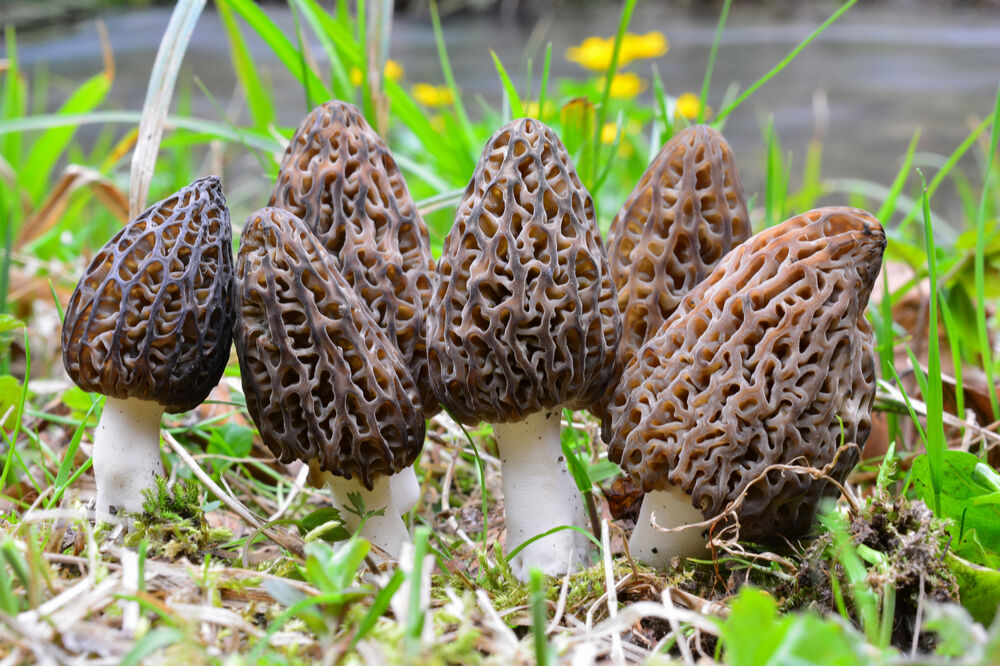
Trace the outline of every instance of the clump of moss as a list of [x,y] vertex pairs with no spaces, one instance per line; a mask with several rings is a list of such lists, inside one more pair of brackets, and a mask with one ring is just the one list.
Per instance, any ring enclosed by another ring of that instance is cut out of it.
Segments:
[[185,556],[199,563],[206,553],[215,549],[233,536],[229,529],[211,527],[205,517],[199,487],[195,484],[180,480],[171,488],[162,477],[157,477],[155,487],[143,490],[144,498],[142,511],[129,515],[134,523],[134,529],[125,539],[125,545],[135,547],[145,538],[148,542],[148,554],[173,560]]
[[[921,500],[877,497],[869,500],[865,507],[850,516],[849,532],[854,548],[864,546],[885,557],[881,567],[868,567],[868,584],[875,592],[890,586],[896,591],[892,644],[909,651],[912,642],[916,613],[921,597],[927,602],[958,602],[958,589],[954,574],[948,569],[944,558],[947,545],[947,533],[944,525]],[[824,531],[806,550],[797,573],[795,589],[784,605],[785,611],[806,607],[829,613],[836,613],[834,591],[831,583],[833,576],[846,591],[847,579],[842,566],[831,554],[834,536]],[[932,634],[921,634],[918,645],[923,652],[931,652],[936,642]]]

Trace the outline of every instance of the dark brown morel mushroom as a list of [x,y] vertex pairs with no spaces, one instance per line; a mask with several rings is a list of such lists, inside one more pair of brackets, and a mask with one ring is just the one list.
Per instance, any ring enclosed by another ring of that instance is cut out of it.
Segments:
[[360,493],[367,510],[385,509],[383,515],[369,517],[361,534],[394,559],[408,534],[390,489],[389,477],[412,465],[423,444],[425,424],[414,382],[401,355],[382,332],[367,309],[333,265],[321,244],[298,218],[284,210],[267,207],[251,215],[243,231],[237,262],[237,321],[234,335],[248,411],[266,444],[282,462],[303,461],[310,465],[313,485],[329,484],[347,527],[355,531],[361,518],[350,512],[349,493]]
[[[492,422],[502,462],[508,552],[533,537],[561,525],[584,525],[585,517],[581,496],[567,468],[560,445],[560,409],[588,407],[602,395],[615,370],[620,321],[606,255],[596,223],[591,197],[582,185],[562,143],[552,130],[536,120],[522,119],[507,124],[489,140],[466,191],[444,245],[428,322],[429,373],[439,400],[463,423]],[[564,530],[532,543],[510,561],[515,574],[523,580],[534,565],[551,575],[564,572],[571,552],[581,564],[588,553],[588,540],[576,531]]]
[[[682,130],[665,144],[649,166],[611,224],[608,245],[609,264],[617,293],[623,328],[619,352],[620,366],[624,366],[680,304],[683,297],[711,272],[726,253],[749,237],[751,230],[745,197],[731,148],[719,132],[708,126],[697,125]],[[603,400],[593,411],[603,418],[605,441],[611,436],[606,407],[617,382],[611,384]]]
[[632,555],[664,568],[673,556],[704,550],[705,540],[695,529],[664,534],[650,524],[654,510],[660,526],[678,527],[717,516],[733,502],[742,540],[771,543],[800,536],[811,526],[819,499],[837,492],[828,479],[772,467],[781,464],[829,468],[829,477],[839,481],[851,470],[870,431],[875,385],[872,331],[863,314],[881,264],[886,239],[880,223],[866,211],[837,207],[813,210],[760,233],[729,253],[709,276],[685,297],[679,307],[629,363],[610,407],[613,432],[609,454],[647,493],[630,545]]
[[290,211],[306,223],[332,257],[332,263],[369,308],[388,339],[399,348],[419,389],[424,416],[431,417],[439,410],[427,374],[425,318],[432,292],[431,281],[434,269],[427,230],[390,150],[354,105],[332,100],[313,110],[299,126],[284,155],[269,205]]
[[219,380],[229,357],[233,322],[233,267],[229,213],[217,176],[201,178],[170,197],[149,207],[114,236],[95,256],[77,286],[66,310],[62,336],[63,363],[70,377],[80,388],[108,396],[94,436],[93,465],[97,487],[96,514],[98,521],[123,522],[122,513],[140,511],[143,500],[141,490],[153,486],[156,475],[164,475],[159,449],[159,427],[163,411],[174,413],[190,410],[202,403]]

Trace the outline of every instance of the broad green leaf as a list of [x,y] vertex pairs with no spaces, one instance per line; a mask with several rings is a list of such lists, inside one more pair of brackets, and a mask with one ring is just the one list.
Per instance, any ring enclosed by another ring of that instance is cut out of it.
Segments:
[[0,334],[19,329],[24,328],[26,323],[8,314],[0,314]]
[[779,615],[777,602],[764,591],[745,587],[731,604],[731,615],[719,626],[724,660],[727,664],[754,665],[849,665],[867,662],[862,638],[852,629],[811,612]]
[[[976,466],[982,462],[978,457],[968,452],[948,450],[943,453],[943,467],[941,497],[941,518],[951,519],[954,523],[948,528],[954,539],[952,548],[968,557],[972,553],[964,550],[969,539],[968,532],[975,529],[980,546],[988,552],[1000,553],[1000,504],[977,504],[976,499],[992,494],[995,490],[977,480],[975,473]],[[917,495],[929,505],[933,502],[933,489],[931,481],[928,455],[921,455],[914,459],[912,467],[913,488]]]
[[1000,571],[993,568],[980,566],[949,551],[946,561],[950,570],[954,573],[959,586],[959,591],[961,603],[969,612],[975,620],[985,625],[989,625],[993,620],[1000,605]]
[[0,419],[4,419],[0,425],[4,429],[9,428],[17,417],[17,407],[20,402],[23,389],[20,382],[17,378],[10,375],[0,375]]

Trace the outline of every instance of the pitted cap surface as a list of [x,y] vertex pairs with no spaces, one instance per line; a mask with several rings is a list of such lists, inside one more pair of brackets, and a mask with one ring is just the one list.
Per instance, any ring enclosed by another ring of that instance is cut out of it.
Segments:
[[613,431],[609,455],[647,491],[670,485],[682,488],[708,519],[717,515],[749,485],[748,495],[738,510],[742,539],[765,542],[801,534],[811,525],[819,499],[837,492],[829,480],[773,469],[755,482],[771,464],[792,464],[822,468],[833,461],[841,441],[856,444],[838,457],[831,476],[841,482],[854,465],[870,431],[875,385],[873,336],[863,313],[881,264],[886,238],[879,221],[863,210],[842,207],[813,210],[759,233],[726,255],[712,273],[685,297],[675,312],[627,365],[610,408]]
[[218,382],[228,360],[233,328],[233,265],[229,214],[218,177],[211,176],[199,179],[169,197],[153,205],[131,221],[96,254],[77,286],[66,309],[62,335],[63,363],[70,377],[81,389],[120,399],[133,398],[158,402],[169,412],[184,412],[201,404]]

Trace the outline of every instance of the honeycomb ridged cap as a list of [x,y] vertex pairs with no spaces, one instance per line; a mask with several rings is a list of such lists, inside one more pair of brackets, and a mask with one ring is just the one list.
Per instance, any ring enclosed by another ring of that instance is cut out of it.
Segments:
[[[648,492],[671,484],[684,490],[707,519],[716,516],[744,490],[748,494],[737,510],[742,539],[765,542],[802,535],[812,523],[819,500],[838,491],[829,480],[771,467],[777,464],[809,466],[820,470],[833,462],[830,477],[841,482],[855,464],[871,429],[871,411],[876,389],[872,331],[863,314],[881,265],[886,239],[880,223],[864,210],[842,207],[815,209],[762,232],[731,251],[708,277],[685,297],[676,311],[626,366],[611,405],[612,439],[608,454]],[[855,445],[837,455],[841,441]]]
[[403,358],[374,321],[372,315],[332,264],[320,243],[297,217],[281,209],[265,208],[250,215],[245,226],[237,259],[237,322],[234,335],[248,411],[268,448],[284,463],[300,460],[338,476],[359,479],[369,490],[379,475],[391,475],[412,464],[423,446],[425,424],[415,386]]
[[233,263],[229,214],[218,177],[210,176],[196,180],[173,195],[153,205],[131,221],[97,253],[78,284],[66,309],[62,334],[63,363],[71,379],[82,389],[121,399],[134,398],[160,403],[168,413],[188,411],[202,403],[221,377],[229,357],[233,323]]
[[303,221],[329,253],[330,260],[372,312],[377,324],[399,349],[417,385],[426,416],[431,416],[440,410],[432,392],[427,370],[425,318],[431,295],[434,266],[430,248],[428,232],[390,150],[354,105],[332,100],[314,109],[300,124],[284,155],[269,205],[289,211]]
[[529,414],[559,407],[585,408],[601,396],[615,372],[621,324],[605,249],[597,227],[591,198],[579,179],[564,146],[552,130],[536,120],[520,119],[505,125],[489,140],[461,202],[437,267],[437,280],[428,321],[428,356],[431,380],[439,400],[463,423],[520,421]]

